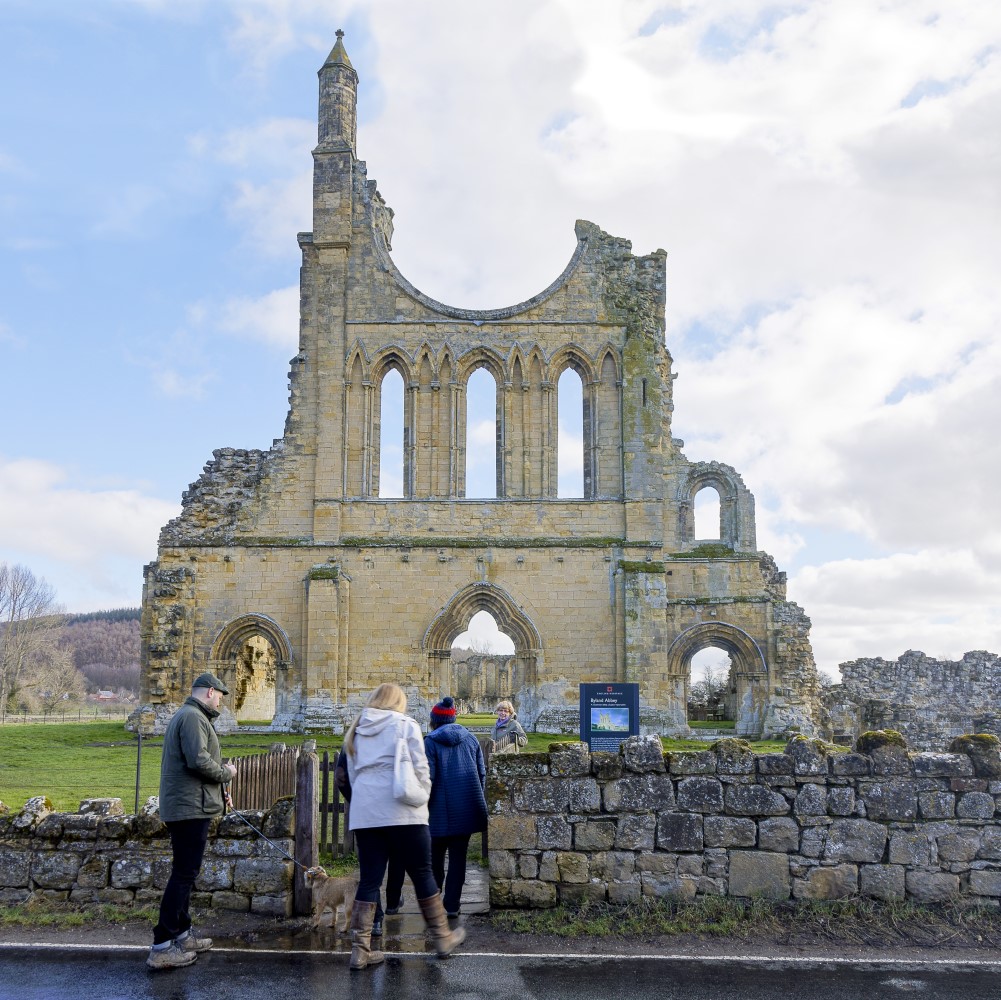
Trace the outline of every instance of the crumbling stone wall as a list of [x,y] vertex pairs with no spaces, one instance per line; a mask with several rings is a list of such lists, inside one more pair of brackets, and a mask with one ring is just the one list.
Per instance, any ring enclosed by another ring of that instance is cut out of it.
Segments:
[[855,753],[801,737],[791,740],[783,753],[754,755],[742,740],[722,740],[706,751],[666,754],[657,738],[635,737],[623,742],[619,753],[589,752],[585,744],[551,744],[550,752],[493,757],[488,784],[491,903],[503,907],[541,907],[586,899],[625,904],[647,896],[686,900],[708,895],[786,899],[832,899],[860,894],[886,900],[935,901],[960,897],[995,908],[1001,900],[1001,743],[991,736],[960,737],[947,752],[909,753],[899,733],[866,734]]
[[827,737],[849,741],[865,730],[889,728],[901,732],[912,746],[927,749],[944,744],[962,733],[985,733],[1001,736],[1001,656],[984,651],[968,651],[959,661],[937,660],[919,651],[908,650],[894,662],[872,657],[841,663],[842,683],[825,692],[824,703],[827,714]]
[[[40,899],[77,904],[158,905],[171,869],[171,847],[166,827],[159,818],[157,798],[151,798],[137,816],[125,814],[121,799],[95,799],[82,801],[78,814],[54,812],[45,796],[31,798],[18,813],[5,812],[0,804],[0,903],[10,905]],[[234,814],[212,821],[203,865],[192,896],[192,906],[288,916],[293,912],[292,862],[282,857]],[[246,819],[284,850],[294,855],[294,811],[292,798],[279,800],[268,812],[245,811]]]
[[[564,271],[537,295],[514,305],[480,311],[440,303],[411,285],[390,257],[393,215],[357,153],[357,75],[339,39],[320,72],[312,232],[297,234],[302,255],[299,348],[289,372],[290,405],[283,436],[268,450],[219,449],[183,498],[181,514],[161,530],[157,560],[146,567],[142,627],[143,706],[130,723],[160,732],[198,674],[208,667],[236,689],[246,641],[257,631],[274,649],[274,728],[343,727],[378,682],[399,682],[420,711],[465,678],[450,667],[451,643],[477,611],[488,611],[514,643],[510,696],[525,726],[554,732],[576,726],[580,682],[639,682],[643,732],[686,736],[691,656],[715,643],[731,653],[738,733],[750,736],[817,732],[816,673],[808,638],[809,618],[786,600],[784,576],[757,546],[753,496],[735,469],[718,462],[691,462],[672,433],[674,364],[665,344],[666,252],[635,255],[630,243],[585,220],[575,222],[576,247]],[[496,390],[496,499],[469,499],[465,481],[468,383],[480,368],[492,375]],[[570,369],[582,378],[584,497],[558,496],[559,378]],[[382,381],[394,371],[404,380],[402,499],[389,499],[379,491]],[[720,494],[720,539],[707,545],[695,538],[694,505],[697,492],[710,486]]]

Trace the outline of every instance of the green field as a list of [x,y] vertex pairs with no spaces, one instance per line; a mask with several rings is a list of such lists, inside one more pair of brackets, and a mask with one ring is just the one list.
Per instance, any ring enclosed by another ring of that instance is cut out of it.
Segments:
[[[45,723],[0,725],[0,801],[13,810],[19,810],[30,796],[47,795],[57,810],[75,812],[84,798],[120,797],[129,813],[135,804],[138,745],[136,737],[124,729],[121,722]],[[293,747],[304,738],[299,734],[239,733],[219,737],[224,757],[239,757],[267,752],[273,742],[282,741]],[[151,738],[142,741],[138,799],[140,806],[158,791],[161,739]],[[576,741],[576,735],[530,733],[527,751],[545,752],[552,742]],[[316,740],[319,753],[338,750],[342,737],[319,731],[308,736]],[[705,741],[664,739],[663,744],[668,751],[701,750],[711,745]],[[485,726],[480,717],[492,726],[494,716],[462,716],[461,723],[478,728]],[[776,752],[784,749],[785,743],[763,742],[751,744],[757,752]]]

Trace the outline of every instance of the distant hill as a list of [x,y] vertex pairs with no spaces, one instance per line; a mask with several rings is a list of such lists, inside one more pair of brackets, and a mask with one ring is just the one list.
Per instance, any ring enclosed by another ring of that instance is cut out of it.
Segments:
[[139,608],[121,608],[112,610],[66,615],[60,643],[71,652],[74,664],[86,678],[88,690],[94,692],[101,690],[124,691],[138,696],[140,674],[139,667],[140,651],[139,624],[141,612]]

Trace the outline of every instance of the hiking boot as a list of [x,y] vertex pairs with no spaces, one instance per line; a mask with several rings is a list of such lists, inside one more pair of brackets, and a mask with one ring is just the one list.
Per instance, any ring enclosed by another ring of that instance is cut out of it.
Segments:
[[213,945],[213,939],[206,937],[197,937],[193,930],[189,930],[177,938],[176,942],[181,949],[186,952],[200,953],[211,949]]
[[197,960],[197,952],[185,950],[174,940],[167,948],[159,949],[151,948],[146,963],[149,969],[156,970],[184,967],[193,963]]

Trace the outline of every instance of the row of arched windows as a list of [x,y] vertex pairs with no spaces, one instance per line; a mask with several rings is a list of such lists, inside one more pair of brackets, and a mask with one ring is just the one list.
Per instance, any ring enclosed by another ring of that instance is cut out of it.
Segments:
[[[468,378],[465,393],[465,497],[469,499],[498,498],[498,450],[497,388],[495,378],[487,368],[478,368]],[[568,368],[560,376],[556,390],[558,434],[557,451],[557,498],[584,498],[584,395],[582,379],[575,370]],[[405,393],[403,376],[393,367],[382,378],[380,397],[378,497],[383,498],[401,498],[405,496]]]

